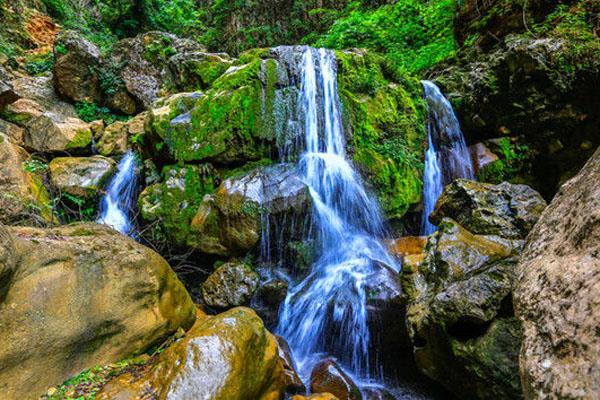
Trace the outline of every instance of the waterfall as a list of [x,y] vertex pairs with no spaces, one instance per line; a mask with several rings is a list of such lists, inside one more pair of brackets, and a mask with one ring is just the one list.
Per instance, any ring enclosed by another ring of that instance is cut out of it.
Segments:
[[367,323],[367,287],[369,275],[381,264],[398,271],[399,267],[379,239],[383,236],[383,224],[377,203],[367,194],[360,177],[345,156],[345,143],[337,85],[336,59],[331,50],[307,48],[303,50],[299,66],[300,88],[298,95],[298,119],[303,126],[305,148],[298,163],[301,174],[310,191],[313,202],[313,222],[318,246],[317,251],[318,257],[307,277],[290,289],[281,310],[277,332],[287,340],[298,362],[301,374],[306,377],[312,367],[324,353],[335,356],[358,379],[370,379],[369,348],[371,338]]
[[473,164],[458,120],[449,101],[445,98],[440,90],[432,81],[422,81],[425,98],[427,102],[429,114],[428,119],[428,149],[425,156],[424,185],[423,196],[423,215],[421,227],[421,234],[428,235],[435,231],[436,227],[429,222],[428,217],[435,208],[435,204],[442,192],[444,185],[457,178],[475,179]]
[[131,212],[134,207],[137,176],[136,171],[136,158],[133,152],[130,151],[126,153],[118,164],[117,173],[110,182],[107,188],[106,194],[103,198],[100,207],[100,216],[96,222],[105,224],[124,234],[133,235],[133,226],[131,220]]

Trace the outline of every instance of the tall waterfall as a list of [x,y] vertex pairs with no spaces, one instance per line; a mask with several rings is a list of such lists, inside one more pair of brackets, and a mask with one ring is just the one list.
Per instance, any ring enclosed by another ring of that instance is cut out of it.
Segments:
[[136,170],[136,158],[133,152],[129,151],[123,157],[118,165],[117,173],[108,185],[106,194],[102,200],[100,207],[100,216],[96,222],[108,225],[112,227],[123,234],[133,235],[133,226],[131,220],[131,212],[134,208],[136,184],[137,179]]
[[435,231],[436,227],[429,222],[428,217],[435,208],[435,204],[442,192],[444,185],[457,178],[475,179],[474,170],[471,157],[457,118],[450,103],[443,95],[440,90],[432,81],[422,81],[429,112],[428,121],[428,149],[425,156],[424,185],[423,196],[423,215],[421,227],[421,234],[428,235]]
[[344,133],[337,87],[336,59],[333,52],[323,49],[304,48],[300,65],[300,90],[298,96],[298,118],[303,126],[305,148],[300,157],[298,166],[312,196],[314,225],[317,237],[319,255],[308,276],[290,289],[281,310],[277,331],[289,342],[304,376],[323,353],[333,355],[358,378],[369,379],[369,346],[371,338],[367,324],[366,289],[368,278],[379,263],[399,271],[399,267],[379,240],[383,235],[383,224],[376,201],[369,197],[358,174],[346,158]]

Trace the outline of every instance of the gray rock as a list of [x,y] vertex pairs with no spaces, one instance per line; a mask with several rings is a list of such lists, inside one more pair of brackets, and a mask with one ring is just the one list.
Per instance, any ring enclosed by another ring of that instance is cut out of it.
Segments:
[[433,224],[439,224],[444,217],[453,219],[469,231],[476,234],[493,234],[508,238],[524,238],[539,218],[547,204],[538,193],[526,185],[516,185],[505,182],[495,185],[460,179],[448,185],[438,200],[435,210],[429,217]]
[[206,305],[219,310],[223,310],[247,304],[251,298],[258,285],[259,277],[248,264],[237,262],[228,262],[216,269],[207,279],[202,285],[201,289],[202,297]]
[[525,397],[529,399],[548,398],[591,399],[600,397],[600,304],[598,295],[600,291],[600,184],[600,149],[593,156],[576,176],[564,184],[530,233],[518,266],[519,276],[515,290],[515,307],[516,313],[523,326],[523,342],[520,355],[520,368]]
[[416,263],[406,260],[403,266],[403,288],[408,297],[407,320],[408,330],[413,343],[415,360],[420,370],[429,377],[441,383],[459,397],[489,399],[499,398],[510,399],[522,397],[518,369],[518,350],[520,343],[520,327],[513,314],[511,291],[516,275],[516,264],[523,242],[490,235],[473,235],[451,219],[444,219],[439,226],[439,231],[430,237],[424,260]]

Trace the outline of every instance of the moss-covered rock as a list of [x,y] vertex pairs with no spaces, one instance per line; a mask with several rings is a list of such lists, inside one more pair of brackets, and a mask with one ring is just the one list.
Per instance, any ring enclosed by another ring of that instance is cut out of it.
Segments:
[[438,200],[434,211],[429,218],[434,225],[441,222],[443,218],[452,218],[472,233],[481,234],[492,234],[508,238],[524,238],[538,220],[547,204],[536,191],[525,185],[516,185],[505,182],[498,185],[494,185],[462,179],[458,179],[447,186]]
[[[197,100],[189,115],[179,109],[176,104],[169,105],[169,112],[165,111],[162,124],[153,124],[156,133],[164,139],[175,159],[185,161],[207,160],[222,164],[238,164],[267,157],[270,153],[269,142],[273,142],[275,138],[274,126],[267,123],[272,119],[266,117],[267,113],[264,107],[265,90],[274,90],[275,75],[269,73],[265,88],[261,80],[262,60],[254,57],[246,63],[230,67],[226,72],[214,81],[209,90]],[[179,120],[186,123],[180,125]]]
[[383,209],[389,218],[401,218],[411,205],[418,204],[421,198],[422,184],[423,157],[427,141],[425,129],[425,104],[422,99],[421,87],[417,79],[392,70],[381,56],[363,51],[337,52],[338,66],[338,80],[340,95],[344,108],[344,116],[348,130],[352,135],[349,141],[352,158],[374,188]]
[[189,165],[184,167],[176,166],[168,166],[163,169],[162,175],[163,181],[146,187],[139,197],[138,204],[142,218],[146,221],[160,221],[160,226],[171,242],[178,246],[185,246],[188,242],[188,237],[191,229],[190,225],[205,195],[215,192],[215,178],[209,165]]

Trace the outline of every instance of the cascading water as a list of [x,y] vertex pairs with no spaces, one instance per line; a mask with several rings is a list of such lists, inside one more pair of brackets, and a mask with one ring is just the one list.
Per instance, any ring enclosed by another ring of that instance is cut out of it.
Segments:
[[135,194],[137,177],[136,170],[136,158],[134,152],[130,151],[123,156],[118,165],[117,173],[110,182],[107,188],[106,194],[102,200],[100,207],[100,216],[96,222],[105,224],[124,234],[132,236],[133,232],[133,226],[131,220],[131,212],[133,208],[135,200],[134,195]]
[[380,264],[398,271],[400,267],[379,240],[383,235],[383,225],[377,203],[368,196],[359,176],[345,157],[345,143],[338,94],[335,55],[330,51],[305,47],[300,64],[300,90],[298,96],[298,118],[303,126],[305,147],[298,164],[302,176],[310,191],[313,201],[313,216],[318,246],[318,257],[307,277],[290,289],[281,310],[277,331],[287,340],[297,360],[302,375],[306,377],[311,368],[323,353],[335,356],[357,378],[366,380],[380,376],[371,377],[369,358],[370,333],[367,324],[367,290],[368,278]]
[[444,185],[457,178],[475,179],[474,170],[471,157],[458,120],[449,101],[443,95],[440,90],[432,81],[422,81],[425,98],[427,102],[429,114],[428,119],[428,149],[425,156],[424,185],[423,196],[423,215],[421,227],[421,234],[428,235],[435,231],[436,227],[430,223],[428,217],[434,209],[436,202],[443,190]]

